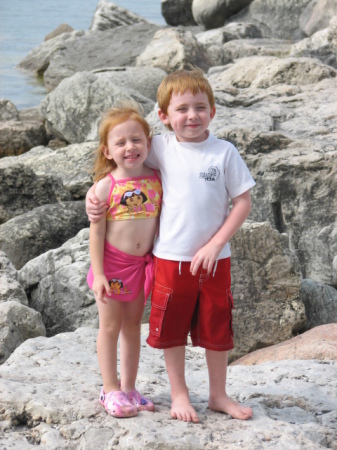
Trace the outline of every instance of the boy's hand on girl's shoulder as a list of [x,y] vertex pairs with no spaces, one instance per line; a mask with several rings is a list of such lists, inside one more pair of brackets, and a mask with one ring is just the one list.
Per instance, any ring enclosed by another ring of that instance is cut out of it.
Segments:
[[86,212],[88,216],[89,221],[95,223],[99,221],[105,216],[108,205],[104,202],[99,202],[99,201],[95,194],[95,188],[97,184],[96,182],[88,191],[86,195],[85,205],[86,207]]

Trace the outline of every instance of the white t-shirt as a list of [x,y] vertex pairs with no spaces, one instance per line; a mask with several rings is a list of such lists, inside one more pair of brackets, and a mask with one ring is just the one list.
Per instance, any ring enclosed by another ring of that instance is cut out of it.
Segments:
[[[173,132],[163,135],[153,136],[151,150],[146,161],[147,166],[160,170],[163,188],[163,198],[161,210],[159,237],[155,243],[153,252],[155,256],[163,259],[179,261],[191,261],[198,250],[208,242],[223,224],[229,212],[229,200],[242,194],[254,186],[255,182],[236,148],[230,143],[210,135],[202,143],[178,142]],[[228,242],[221,251],[218,259],[229,257],[231,253]]]

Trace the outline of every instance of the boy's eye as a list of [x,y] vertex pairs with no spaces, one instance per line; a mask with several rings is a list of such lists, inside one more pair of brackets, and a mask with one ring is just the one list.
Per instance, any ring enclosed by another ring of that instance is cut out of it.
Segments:
[[205,106],[198,106],[197,109],[200,110],[205,110]]

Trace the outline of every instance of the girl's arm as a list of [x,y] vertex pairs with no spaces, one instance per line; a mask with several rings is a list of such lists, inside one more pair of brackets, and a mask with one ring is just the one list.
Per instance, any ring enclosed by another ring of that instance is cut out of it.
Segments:
[[209,242],[196,253],[191,263],[190,270],[192,275],[196,275],[199,268],[201,266],[210,273],[217,258],[221,250],[224,246],[234,235],[237,232],[248,216],[251,210],[251,199],[250,192],[249,190],[232,199],[232,208],[224,223],[215,235],[211,238]]
[[[104,217],[94,223],[91,223],[90,227],[89,242],[90,255],[94,279],[93,286],[92,288],[96,298],[106,304],[104,297],[105,292],[111,294],[110,286],[104,274],[103,263],[105,238],[106,234],[106,218],[104,213]],[[107,177],[97,182],[96,191],[97,201],[106,203],[111,185],[111,180]]]

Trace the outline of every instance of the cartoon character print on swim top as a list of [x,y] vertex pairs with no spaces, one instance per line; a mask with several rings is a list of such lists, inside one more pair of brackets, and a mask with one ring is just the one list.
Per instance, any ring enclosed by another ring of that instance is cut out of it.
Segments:
[[108,201],[109,208],[107,212],[107,221],[119,220],[142,219],[156,217],[159,215],[162,195],[162,186],[157,174],[155,172],[153,176],[139,177],[121,180],[113,180]]

